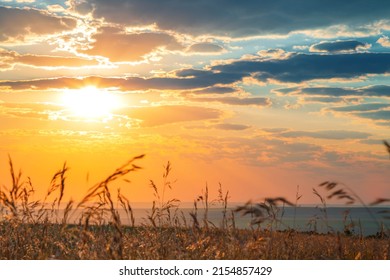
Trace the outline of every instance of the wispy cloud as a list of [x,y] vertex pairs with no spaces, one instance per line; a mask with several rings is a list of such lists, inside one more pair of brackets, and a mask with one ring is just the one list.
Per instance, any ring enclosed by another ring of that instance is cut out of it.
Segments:
[[278,136],[282,137],[293,138],[298,138],[305,137],[309,138],[328,139],[340,140],[351,139],[367,139],[372,134],[363,132],[356,131],[334,130],[324,130],[322,131],[288,131],[279,133]]
[[343,114],[350,117],[357,118],[365,119],[369,119],[377,124],[381,125],[385,124],[386,125],[390,125],[390,103],[384,103],[364,103],[356,105],[336,107],[331,107],[324,110],[331,112],[335,114]]
[[329,110],[340,112],[357,112],[374,111],[390,107],[390,103],[364,103],[366,104],[362,104],[349,106],[335,107],[329,108]]
[[232,105],[251,105],[258,106],[262,107],[271,105],[271,101],[269,98],[259,97],[228,97],[195,97],[191,98],[187,98],[192,101],[203,102],[215,102]]
[[206,120],[215,119],[219,119],[222,115],[222,111],[215,109],[191,106],[184,106],[178,105],[176,106],[157,106],[151,107],[127,108],[120,110],[118,110],[115,112],[126,116],[132,119],[136,119],[141,120],[141,126],[147,127],[151,127],[158,126],[175,123],[184,122]]
[[211,86],[213,87],[203,88],[205,89],[196,90],[188,92],[184,92],[185,96],[187,94],[223,94],[232,93],[237,91],[237,88],[224,86]]
[[299,88],[295,87],[287,88],[282,88],[274,90],[276,93],[283,94],[299,95],[318,96],[341,97],[355,96],[360,97],[390,97],[390,86],[384,85],[376,85],[372,86],[360,87],[352,88],[330,87],[305,87]]
[[223,130],[227,130],[238,131],[245,130],[250,128],[250,126],[241,124],[224,123],[218,124],[217,124],[212,127]]
[[355,98],[351,97],[347,98],[339,97],[325,97],[318,96],[314,97],[306,97],[302,98],[302,102],[307,103],[322,103],[326,104],[331,103],[346,103],[359,102],[359,98]]

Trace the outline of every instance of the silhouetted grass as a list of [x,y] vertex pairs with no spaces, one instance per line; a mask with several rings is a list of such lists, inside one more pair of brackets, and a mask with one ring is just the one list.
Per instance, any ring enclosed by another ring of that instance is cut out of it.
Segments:
[[[389,202],[389,198],[379,198],[371,203],[366,203],[352,190],[343,184],[328,181],[320,184],[313,192],[321,201],[322,220],[327,225],[328,233],[322,235],[316,231],[308,232],[299,232],[292,228],[281,232],[279,226],[283,224],[284,206],[296,207],[300,197],[298,188],[294,204],[284,197],[265,198],[262,202],[249,202],[231,211],[228,207],[229,192],[224,192],[220,184],[218,191],[218,198],[210,200],[208,185],[194,201],[194,207],[190,214],[192,221],[188,221],[179,208],[179,199],[166,199],[168,190],[172,188],[173,182],[169,179],[172,167],[169,161],[165,167],[160,186],[150,179],[150,185],[153,191],[154,199],[146,221],[140,226],[136,226],[134,214],[128,198],[122,194],[120,189],[113,190],[112,183],[142,168],[136,163],[144,157],[140,155],[131,159],[106,178],[90,188],[80,202],[68,201],[64,209],[60,209],[66,188],[66,176],[69,170],[66,164],[54,175],[45,197],[41,200],[33,200],[34,187],[29,177],[24,180],[21,171],[16,172],[10,157],[9,159],[10,173],[12,182],[10,187],[0,186],[0,259],[390,259],[390,241],[388,229],[372,215],[370,207]],[[354,235],[352,231],[352,221],[348,221],[348,211],[344,216],[344,232],[336,232],[328,225],[327,200],[341,200],[347,205],[360,202],[383,229],[376,237],[365,237],[361,235]],[[222,219],[219,225],[212,223],[208,216],[210,206],[217,204],[222,208]],[[238,214],[251,216],[251,227],[247,229],[237,229],[234,216]],[[123,225],[116,204],[122,208],[130,221],[130,225]],[[385,210],[381,213],[386,220],[389,212]],[[203,208],[203,216],[199,218],[199,206]],[[389,143],[384,143],[390,155]],[[323,189],[326,194],[320,194],[319,189]],[[81,213],[75,221],[76,213]]]

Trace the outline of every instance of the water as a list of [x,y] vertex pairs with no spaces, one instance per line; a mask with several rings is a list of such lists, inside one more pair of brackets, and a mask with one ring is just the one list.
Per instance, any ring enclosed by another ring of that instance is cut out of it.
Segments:
[[[320,233],[333,232],[343,232],[347,227],[351,233],[365,236],[374,235],[381,231],[382,225],[385,229],[390,229],[390,220],[385,217],[390,215],[390,207],[372,207],[368,209],[361,207],[328,207],[325,211],[317,207],[288,207],[279,210],[277,217],[278,219],[272,223],[273,228],[279,230],[294,229],[300,231],[315,231]],[[208,220],[217,227],[221,227],[223,216],[223,210],[216,208],[210,208],[208,212]],[[150,224],[147,218],[150,209],[134,209],[135,225]],[[235,224],[237,228],[251,228],[251,219],[250,215],[243,216],[239,213],[234,213]],[[187,225],[192,225],[193,220],[190,215],[193,209],[187,208],[181,208],[176,212],[180,223],[183,224],[183,220],[186,220]],[[121,219],[124,224],[131,224],[124,211],[120,211]],[[197,217],[200,224],[203,224],[204,210],[199,209]],[[231,214],[233,209],[227,209],[228,224],[231,225]],[[266,228],[271,226],[271,222],[265,222],[260,225],[261,228]],[[387,210],[389,213],[379,213]],[[257,226],[252,225],[255,229]]]
[[[232,226],[232,213],[234,213],[234,220],[236,228],[257,228],[257,227],[280,230],[294,229],[298,231],[314,231],[319,233],[336,232],[345,232],[346,227],[351,234],[367,236],[374,235],[383,229],[388,232],[390,228],[390,207],[372,207],[368,209],[363,207],[329,207],[325,210],[318,207],[313,207],[301,206],[296,208],[292,207],[287,207],[279,209],[276,220],[263,222],[259,225],[251,225],[252,219],[250,215],[243,216],[239,213],[234,212],[234,208],[227,209],[228,226]],[[193,219],[190,214],[194,210],[191,208],[179,208],[177,209],[171,209],[171,218],[176,217],[177,223],[172,222],[172,225],[189,226],[193,225]],[[136,226],[147,225],[152,225],[148,217],[151,212],[151,208],[136,208],[132,210]],[[221,227],[223,219],[223,209],[219,208],[209,208],[207,217],[210,226]],[[67,221],[70,223],[79,223],[82,212],[79,210],[73,210]],[[131,221],[124,210],[118,210],[123,225],[131,225]],[[53,222],[62,222],[63,210],[60,210],[52,216]],[[198,221],[201,226],[204,224],[204,209],[198,209],[197,216]],[[108,211],[104,217],[104,224],[110,220],[110,214]],[[167,216],[162,216],[166,220]],[[159,221],[156,219],[157,226]]]

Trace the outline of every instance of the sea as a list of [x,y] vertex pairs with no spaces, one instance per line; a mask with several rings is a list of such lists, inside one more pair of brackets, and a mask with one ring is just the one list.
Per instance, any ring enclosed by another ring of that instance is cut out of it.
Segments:
[[[274,230],[294,230],[304,232],[310,232],[314,231],[318,233],[339,232],[354,235],[370,236],[379,234],[382,232],[389,233],[390,229],[390,207],[330,207],[325,208],[308,206],[302,206],[298,207],[289,207],[279,208],[277,212],[273,217],[267,219],[268,215],[264,216],[265,220],[260,223],[255,223],[257,218],[250,214],[245,215],[235,211],[237,207],[225,209],[219,208],[209,208],[207,212],[207,222],[209,227],[234,227],[242,229],[249,228],[273,229]],[[162,223],[166,222],[170,220],[172,225],[176,224],[190,226],[194,225],[194,220],[195,210],[192,208],[179,208],[170,210],[170,218],[168,218],[168,214],[165,210],[161,216]],[[152,209],[142,208],[133,209],[135,225],[150,225],[151,222],[149,218],[152,213]],[[197,220],[200,226],[204,226],[205,216],[205,209],[197,209],[196,214]],[[122,223],[127,225],[131,225],[131,218],[126,214],[124,210],[119,210]]]
[[[260,219],[252,214],[245,214],[236,211],[239,204],[226,209],[215,207],[211,207],[206,210],[201,207],[195,210],[193,207],[174,207],[158,212],[158,206],[153,213],[152,208],[138,207],[133,207],[132,212],[132,216],[122,208],[117,209],[122,225],[135,226],[153,226],[152,219],[155,226],[176,226],[189,227],[196,226],[195,219],[200,227],[204,226],[207,220],[207,227],[224,228],[251,229],[277,230],[281,231],[292,230],[303,232],[330,233],[344,233],[349,235],[366,236],[373,236],[384,233],[389,236],[390,234],[390,206],[378,207],[365,207],[353,206],[349,207],[341,206],[328,206],[327,208],[316,206],[280,207],[276,209],[271,217],[263,211],[264,216]],[[78,209],[70,212],[66,222],[72,224],[79,224],[82,220],[82,210]],[[90,224],[94,223],[99,224],[106,224],[110,222],[111,216],[110,211],[101,211],[102,219],[91,219]],[[53,211],[50,220],[53,222],[62,222],[64,215],[64,209]],[[4,210],[0,212],[0,221],[8,214]]]

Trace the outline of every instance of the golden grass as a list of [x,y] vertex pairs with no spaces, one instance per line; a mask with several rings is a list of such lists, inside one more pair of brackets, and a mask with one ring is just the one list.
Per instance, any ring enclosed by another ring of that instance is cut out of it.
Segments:
[[[279,211],[283,211],[284,204],[295,208],[300,197],[298,187],[295,204],[282,197],[267,198],[262,202],[245,204],[230,212],[228,206],[228,192],[224,193],[220,184],[218,197],[214,202],[219,203],[222,210],[222,220],[219,228],[207,219],[210,203],[208,187],[194,201],[194,207],[190,215],[192,221],[188,221],[178,207],[179,199],[165,200],[166,191],[173,187],[169,177],[171,166],[169,162],[164,169],[162,186],[149,181],[155,197],[146,223],[141,226],[135,226],[135,220],[129,200],[118,189],[114,197],[111,183],[141,168],[136,163],[143,155],[133,158],[117,169],[109,176],[89,189],[81,201],[77,204],[72,200],[67,203],[64,211],[59,212],[66,185],[66,175],[68,171],[66,164],[54,175],[46,195],[42,200],[31,200],[34,189],[30,179],[23,180],[21,171],[16,172],[10,157],[9,162],[12,187],[0,187],[0,259],[144,259],[314,259],[390,259],[390,238],[385,229],[375,237],[351,236],[347,226],[343,233],[320,234],[316,232],[298,232],[293,229],[284,232],[278,231]],[[325,220],[327,224],[327,212],[326,199],[341,199],[347,204],[359,201],[370,211],[362,199],[344,185],[334,182],[324,182],[318,186],[330,192],[326,197],[313,188],[314,194],[320,199]],[[234,216],[238,213],[251,215],[253,227],[246,229],[236,229]],[[130,226],[122,225],[118,209],[114,207],[114,200],[118,202],[129,218]],[[82,213],[77,223],[68,223],[75,210]],[[369,205],[389,202],[388,198],[380,198]],[[198,206],[203,207],[203,217],[198,217]],[[259,227],[254,225],[260,225],[268,220],[268,227]]]
[[381,260],[390,258],[390,239],[352,237],[339,234],[331,234],[299,233],[294,231],[280,232],[241,230],[230,231],[218,229],[196,230],[190,228],[170,227],[165,228],[143,227],[123,227],[120,244],[116,238],[117,234],[114,226],[91,226],[86,228],[82,225],[68,225],[64,227],[57,224],[39,224],[35,225],[10,222],[1,222],[0,227],[0,259],[71,259],[75,260],[84,259],[92,260],[97,259],[157,259],[184,259],[188,260],[197,259],[278,259],[282,260],[301,259],[362,259]]

